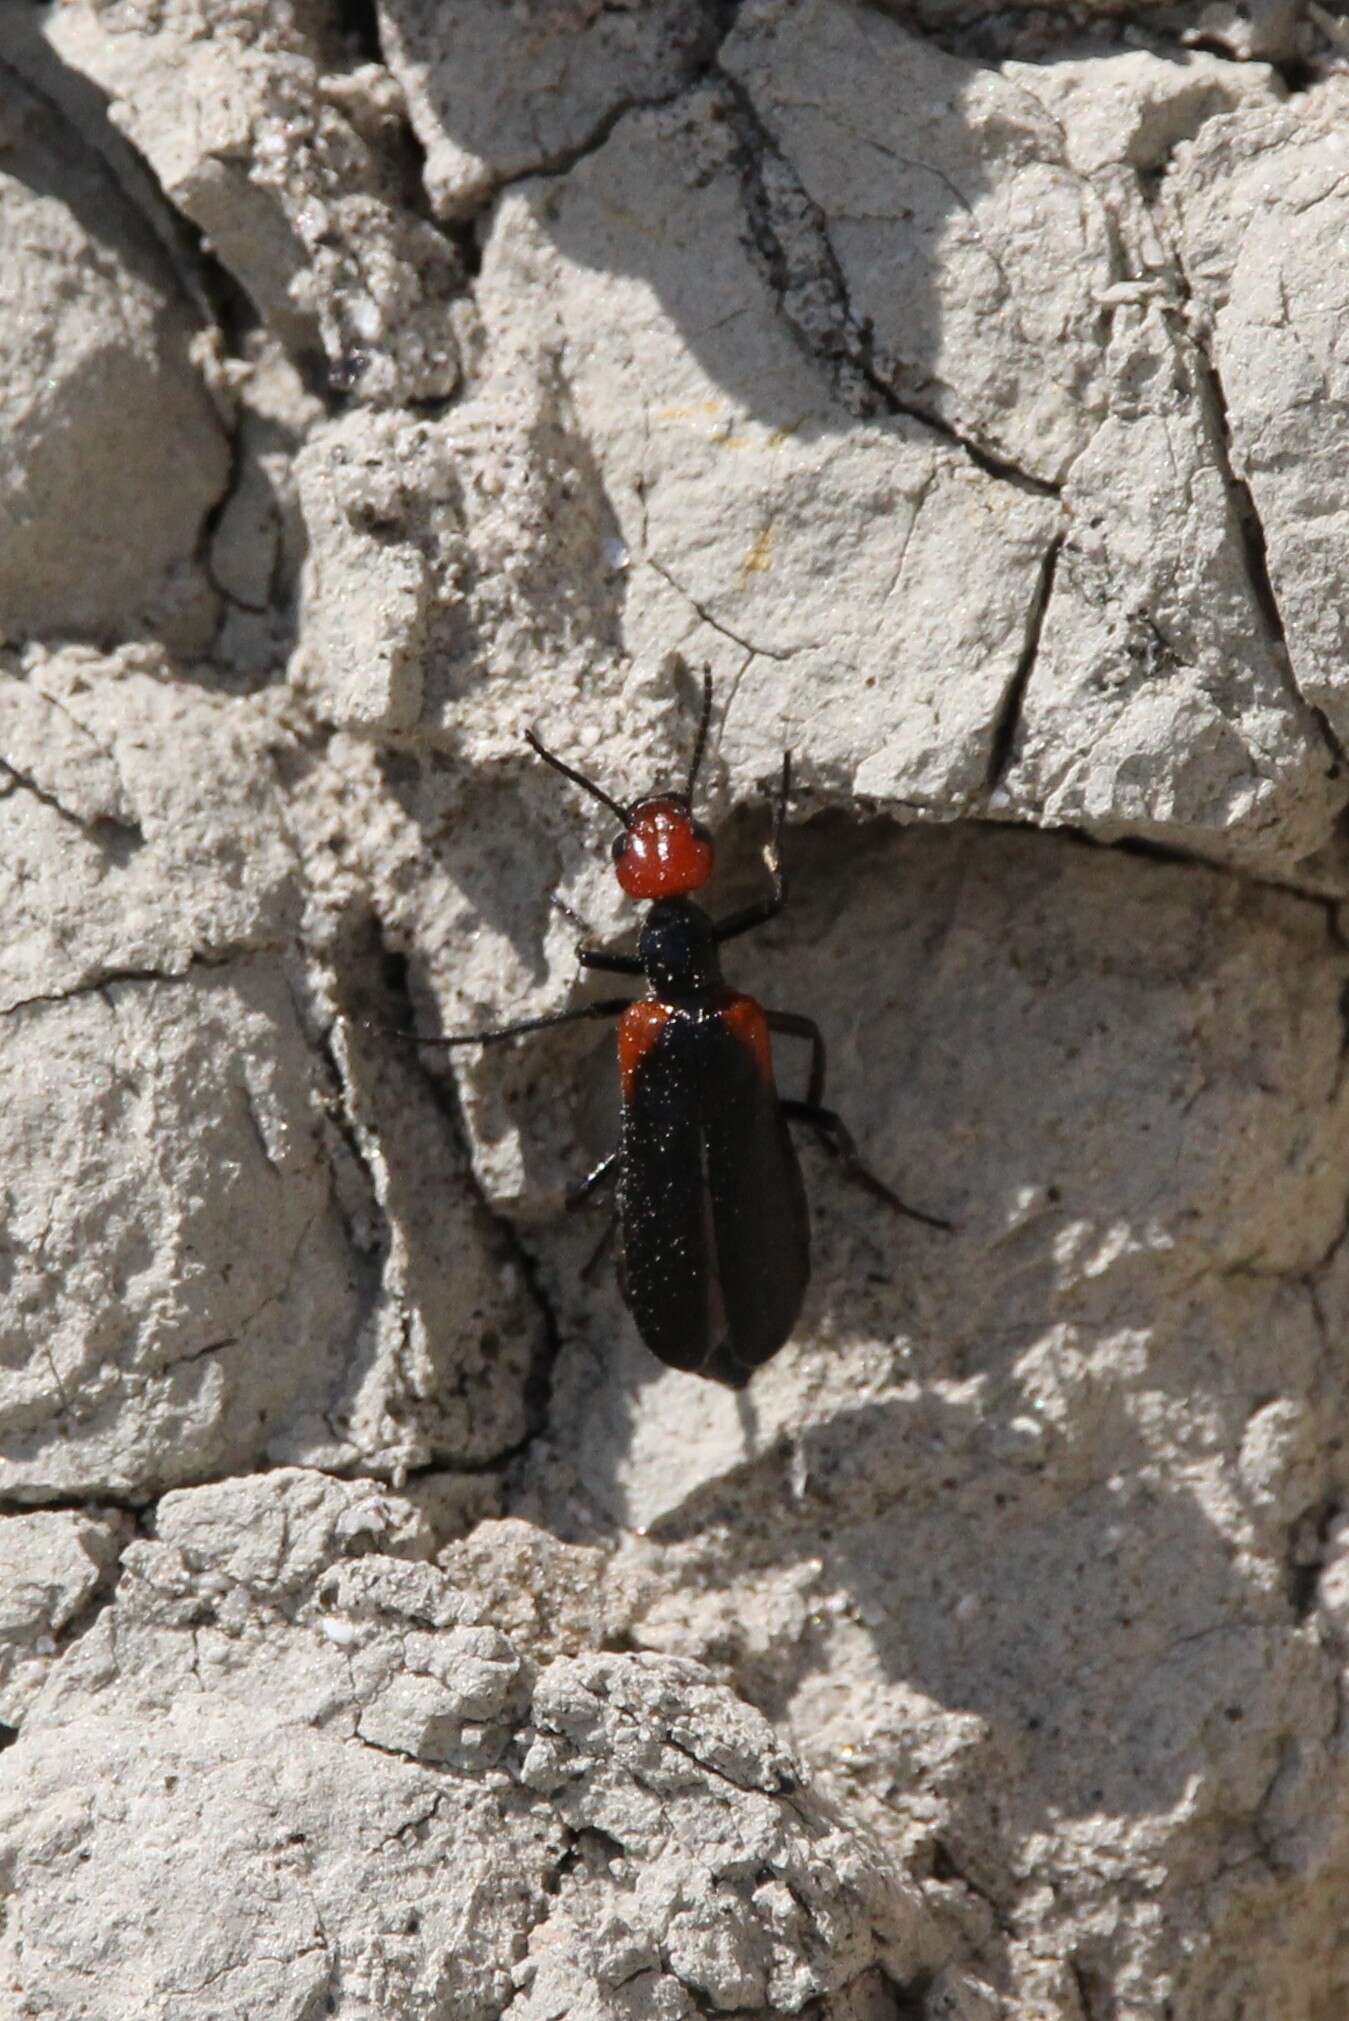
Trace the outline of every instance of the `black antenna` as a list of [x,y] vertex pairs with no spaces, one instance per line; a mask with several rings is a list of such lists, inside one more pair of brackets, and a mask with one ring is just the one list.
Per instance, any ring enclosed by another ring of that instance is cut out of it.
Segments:
[[613,812],[626,828],[628,820],[628,810],[585,775],[566,764],[543,746],[533,729],[524,732],[526,740],[538,756],[554,769],[587,792]]
[[700,717],[689,771],[686,798],[692,808],[695,788],[707,741],[712,705],[712,676],[710,666],[705,666],[703,677],[703,691]]

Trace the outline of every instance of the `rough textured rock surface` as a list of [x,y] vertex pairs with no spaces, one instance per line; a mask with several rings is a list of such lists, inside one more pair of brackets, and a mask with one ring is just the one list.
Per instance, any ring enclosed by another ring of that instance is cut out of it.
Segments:
[[[150,227],[92,146],[4,61],[0,43],[0,247],[9,306],[0,331],[0,632],[6,639],[156,633],[189,650],[211,636],[214,603],[197,552],[206,517],[226,489],[227,442],[192,351],[201,320]],[[152,432],[143,427],[147,410],[156,414]]]
[[[1349,1660],[1349,1188],[1346,543],[1349,69],[1332,16],[1273,5],[1004,10],[812,0],[320,5],[311,0],[73,0],[0,17],[0,411],[0,1084],[0,2013],[17,2021],[682,2021],[722,2013],[759,2021],[1334,2021],[1349,2005],[1349,1778],[1342,1713]],[[735,980],[825,1028],[831,1093],[877,1172],[952,1233],[898,1221],[807,1146],[814,1275],[797,1334],[741,1395],[660,1368],[636,1340],[592,1215],[563,1215],[564,1191],[613,1141],[612,1038],[585,1024],[482,1052],[419,1052],[406,1043],[583,1002],[564,901],[606,938],[634,928],[610,873],[608,817],[529,756],[525,727],[625,798],[680,774],[702,665],[719,699],[702,785],[720,848],[714,912],[763,889],[767,791],[792,747],[791,907],[736,950]]]
[[[941,1941],[915,1886],[897,1887],[881,1851],[803,1794],[800,1771],[767,1722],[693,1661],[648,1652],[552,1654],[546,1632],[519,1646],[482,1616],[493,1611],[467,1565],[436,1566],[430,1528],[403,1498],[307,1472],[284,1472],[164,1496],[152,1537],[126,1544],[117,1591],[36,1696],[0,1789],[0,1835],[18,1899],[0,1944],[3,1983],[35,1990],[50,2010],[196,2015],[333,2012],[394,2014],[688,2016],[727,2009],[798,2012],[813,2000],[853,2013],[868,1985],[914,1982]],[[547,1572],[597,1577],[555,1546]],[[218,1895],[222,1855],[229,1865],[228,1903]]]

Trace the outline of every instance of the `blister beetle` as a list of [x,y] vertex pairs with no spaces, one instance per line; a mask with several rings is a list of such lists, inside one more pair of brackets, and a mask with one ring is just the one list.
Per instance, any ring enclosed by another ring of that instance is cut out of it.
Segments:
[[[719,948],[777,916],[786,899],[782,846],[791,776],[790,752],[784,756],[769,853],[770,893],[717,922],[690,898],[708,882],[714,866],[713,840],[694,814],[694,798],[711,720],[711,673],[704,676],[701,711],[686,786],[624,805],[526,732],[537,756],[610,810],[622,825],[611,852],[620,886],[630,898],[648,904],[635,957],[581,943],[577,957],[585,969],[646,979],[645,996],[607,999],[498,1028],[416,1040],[441,1048],[500,1042],[572,1022],[616,1018],[622,1120],[619,1145],[568,1193],[574,1207],[616,1175],[621,1236],[620,1287],[643,1341],[662,1362],[738,1389],[783,1346],[796,1324],[810,1275],[810,1230],[803,1180],[789,1125],[808,1125],[851,1177],[896,1213],[943,1231],[950,1223],[910,1207],[863,1165],[843,1120],[823,1103],[827,1056],[822,1035],[812,1018],[764,1008],[723,981]],[[773,1075],[773,1033],[808,1041],[812,1060],[804,1099],[779,1097]]]

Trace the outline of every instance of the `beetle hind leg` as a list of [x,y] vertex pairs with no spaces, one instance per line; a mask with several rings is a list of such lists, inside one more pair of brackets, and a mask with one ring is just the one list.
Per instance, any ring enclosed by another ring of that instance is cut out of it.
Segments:
[[811,1046],[811,1061],[804,1107],[819,1109],[823,1099],[827,1062],[827,1056],[823,1036],[815,1020],[800,1014],[769,1009],[765,1014],[770,1031],[782,1035],[805,1039]]
[[953,1223],[910,1206],[865,1165],[847,1126],[836,1112],[816,1103],[782,1099],[779,1110],[788,1121],[804,1123],[815,1132],[817,1139],[835,1160],[846,1175],[897,1213],[920,1224],[945,1232],[953,1232]]

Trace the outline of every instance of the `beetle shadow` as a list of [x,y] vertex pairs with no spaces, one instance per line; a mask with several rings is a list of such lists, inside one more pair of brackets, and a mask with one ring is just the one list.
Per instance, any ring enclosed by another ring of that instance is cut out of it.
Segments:
[[[611,1305],[588,1322],[565,1289],[551,1431],[606,1524],[644,1530],[657,1548],[696,1550],[702,1583],[735,1594],[778,1579],[817,1598],[806,1623],[765,1649],[748,1626],[704,1647],[768,1713],[830,1745],[824,1678],[846,1674],[870,1709],[836,1719],[838,1744],[865,1758],[868,1719],[881,1737],[857,1772],[879,1805],[902,1808],[935,1729],[947,1751],[950,1836],[960,1865],[1007,1898],[1013,1841],[1106,1816],[1163,1816],[1181,1805],[1200,1767],[1235,1847],[1256,1831],[1252,1799],[1279,1767],[1280,1708],[1305,1654],[1285,1510],[1240,1489],[1243,1438],[1271,1397],[1302,1398],[1324,1381],[1324,1348],[1304,1281],[1224,1266],[1265,1230],[1259,1205],[1228,1191],[1233,1116],[1240,1113],[1244,1157],[1280,1172],[1299,1147],[1306,1114],[1284,1095],[1303,1046],[1298,998],[1322,985],[1330,1017],[1338,978],[1322,976],[1321,930],[1292,899],[1253,918],[1223,905],[1221,873],[1162,864],[1028,832],[864,829],[828,818],[789,838],[793,902],[736,975],[769,1000],[816,1014],[834,1045],[832,1096],[884,1178],[958,1224],[952,1237],[885,1221],[877,1205],[810,1160],[816,1279],[800,1334],[739,1398],[660,1371],[627,1341]],[[1244,999],[1244,961],[1289,975],[1283,1028]],[[1226,1082],[1204,1049],[1210,1022],[1226,1031]],[[798,979],[784,970],[789,937],[811,960]]]

